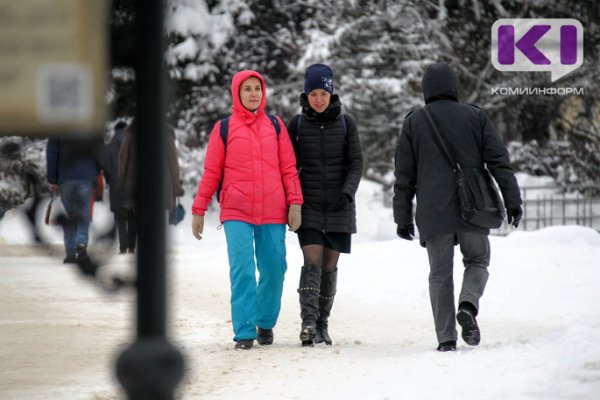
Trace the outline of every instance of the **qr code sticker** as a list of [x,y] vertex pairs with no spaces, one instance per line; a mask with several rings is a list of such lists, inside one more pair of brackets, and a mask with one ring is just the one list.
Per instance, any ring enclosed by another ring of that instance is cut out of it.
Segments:
[[92,112],[92,84],[91,79],[92,75],[90,69],[86,65],[66,64],[51,64],[42,66],[38,69],[37,84],[37,106],[39,119],[44,122],[81,122],[90,119]]

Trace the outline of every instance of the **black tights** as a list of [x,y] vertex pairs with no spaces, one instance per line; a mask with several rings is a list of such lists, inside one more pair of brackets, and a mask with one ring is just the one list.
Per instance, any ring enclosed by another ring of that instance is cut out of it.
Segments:
[[302,248],[304,259],[304,265],[311,265],[319,267],[325,272],[332,272],[336,270],[340,252],[338,251],[327,248],[321,245],[307,245]]

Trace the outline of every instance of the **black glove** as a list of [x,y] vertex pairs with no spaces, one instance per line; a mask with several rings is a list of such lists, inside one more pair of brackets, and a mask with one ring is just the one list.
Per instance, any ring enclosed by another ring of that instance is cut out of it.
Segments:
[[397,230],[397,235],[401,238],[407,240],[412,241],[415,233],[414,228],[414,224],[411,223],[407,225],[398,225]]
[[507,217],[508,223],[513,225],[516,229],[517,228],[523,214],[523,210],[521,206],[520,205],[515,207],[507,209]]
[[332,210],[336,212],[345,209],[348,204],[352,202],[352,199],[346,194],[342,193],[338,198]]

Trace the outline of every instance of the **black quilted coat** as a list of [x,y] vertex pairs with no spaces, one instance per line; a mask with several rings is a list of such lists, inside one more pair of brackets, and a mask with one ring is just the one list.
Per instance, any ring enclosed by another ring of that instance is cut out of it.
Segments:
[[[299,115],[292,118],[287,126],[295,151],[304,201],[302,208],[302,228],[311,228],[326,232],[335,232],[356,233],[356,214],[354,198],[362,175],[363,162],[358,131],[354,121],[349,115],[344,115],[346,123],[345,133],[341,117],[341,103],[337,95],[332,95],[330,106],[322,113],[316,113],[309,105],[305,94],[300,95],[300,103],[302,107],[302,119],[297,133]],[[353,200],[341,211],[333,211],[335,204],[343,193]]]

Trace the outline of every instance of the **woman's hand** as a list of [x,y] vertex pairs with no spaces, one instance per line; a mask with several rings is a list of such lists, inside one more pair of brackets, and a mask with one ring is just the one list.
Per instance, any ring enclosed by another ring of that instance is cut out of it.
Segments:
[[196,239],[200,240],[202,239],[202,235],[204,223],[204,216],[200,215],[193,215],[192,226],[192,230],[193,234]]
[[296,231],[301,225],[301,205],[296,204],[292,204],[289,208],[288,219],[289,230],[292,231]]

